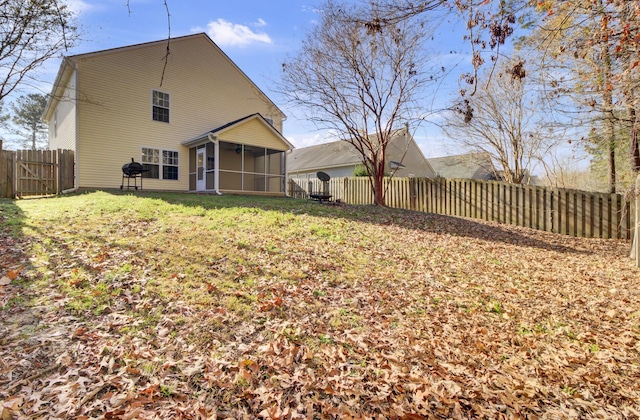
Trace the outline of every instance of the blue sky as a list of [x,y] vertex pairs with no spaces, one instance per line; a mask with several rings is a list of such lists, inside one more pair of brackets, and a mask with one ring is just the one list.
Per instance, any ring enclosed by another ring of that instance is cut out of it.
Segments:
[[[284,125],[284,135],[298,148],[326,141],[329,133],[317,130],[315,126],[298,117],[271,88],[279,80],[282,62],[295,54],[302,40],[318,19],[313,3],[306,4],[298,1],[258,2],[254,0],[211,1],[167,0],[170,16],[170,30],[173,37],[205,31],[245,73],[287,114],[288,118]],[[127,8],[127,0],[67,0],[67,4],[77,13],[83,39],[67,55],[83,53],[167,38],[168,30],[167,14],[163,0],[130,0]],[[466,53],[468,48],[462,41],[462,33],[458,23],[446,22],[440,26],[434,46],[445,51],[432,51],[443,54],[434,55],[434,62],[447,68],[451,72],[446,82],[438,86],[438,91],[434,96],[425,98],[425,109],[434,105],[438,107],[457,95],[458,86],[457,79],[462,71],[453,65],[466,66],[469,61]],[[414,137],[427,157],[434,157],[461,152],[445,148],[440,131],[433,124],[425,124],[414,132]],[[41,72],[39,89],[48,93],[61,61],[53,59]],[[457,54],[448,53],[456,48]]]

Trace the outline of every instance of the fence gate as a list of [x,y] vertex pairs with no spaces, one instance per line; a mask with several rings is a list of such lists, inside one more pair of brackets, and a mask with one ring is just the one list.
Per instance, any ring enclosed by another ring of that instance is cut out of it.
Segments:
[[3,151],[0,155],[0,197],[10,198],[17,197],[52,195],[74,187],[74,152],[70,150],[29,150]]
[[15,167],[15,196],[19,197],[39,195],[49,195],[57,193],[56,161],[56,157],[53,151],[46,150],[20,150],[16,152]]

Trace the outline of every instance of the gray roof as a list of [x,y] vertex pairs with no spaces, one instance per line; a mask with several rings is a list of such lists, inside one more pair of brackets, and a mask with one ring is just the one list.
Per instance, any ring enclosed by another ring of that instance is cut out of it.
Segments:
[[[348,142],[343,140],[327,143],[302,148],[298,148],[293,150],[287,159],[287,167],[290,172],[303,171],[312,171],[324,169],[355,166],[362,163],[362,158],[353,145]],[[409,145],[413,144],[415,151],[412,148],[411,153],[417,153],[420,157],[414,156],[410,160],[414,162],[417,157],[420,165],[425,167],[429,174],[433,173],[428,160],[423,156],[413,137],[407,134],[406,130],[397,130],[392,137],[387,146],[386,155],[388,160],[395,163],[395,167],[404,168],[407,163],[406,154],[409,149]],[[375,139],[375,134],[370,137]]]
[[287,158],[287,166],[289,171],[306,170],[312,170],[322,168],[348,166],[356,165],[362,163],[362,158],[353,146],[346,141],[334,141],[336,142],[327,143],[301,148],[295,148]]
[[490,180],[495,179],[495,170],[489,155],[485,153],[471,153],[467,154],[455,155],[428,159],[437,176],[450,179],[473,179]]

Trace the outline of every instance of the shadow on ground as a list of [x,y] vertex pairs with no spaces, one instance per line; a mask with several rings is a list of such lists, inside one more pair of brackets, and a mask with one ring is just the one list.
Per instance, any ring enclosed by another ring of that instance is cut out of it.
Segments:
[[[25,225],[26,217],[15,201],[2,199],[0,205],[0,278],[5,280],[0,287],[0,357],[3,367],[0,371],[0,399],[10,395],[35,377],[54,370],[58,367],[53,361],[59,347],[53,340],[48,321],[44,318],[47,312],[47,308],[37,306],[33,299],[37,292],[32,288],[33,282],[28,273],[30,262],[27,253],[30,239],[24,236],[23,229]],[[44,365],[49,367],[43,371],[39,369]]]
[[577,243],[567,236],[513,226],[458,217],[369,205],[351,205],[331,203],[319,203],[315,201],[289,198],[252,196],[181,193],[168,193],[137,191],[135,192],[105,191],[115,195],[132,195],[160,199],[170,204],[207,209],[238,208],[250,208],[294,214],[305,214],[319,217],[340,218],[358,222],[389,226],[393,226],[437,234],[471,238],[497,243],[555,251],[563,253],[588,254],[593,252],[577,247]]

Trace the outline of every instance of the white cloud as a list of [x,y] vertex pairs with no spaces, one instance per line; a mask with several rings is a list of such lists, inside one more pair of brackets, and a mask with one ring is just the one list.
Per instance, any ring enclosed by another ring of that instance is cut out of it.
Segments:
[[83,13],[86,12],[91,9],[91,5],[82,0],[67,0],[64,2],[67,6],[74,14],[78,15]]
[[339,136],[332,130],[323,130],[323,131],[314,133],[310,133],[296,134],[287,136],[287,140],[293,144],[297,148],[301,148],[334,141],[339,140]]
[[[217,21],[208,23],[207,27],[209,36],[220,46],[238,46],[243,47],[253,43],[262,43],[271,44],[272,41],[268,34],[261,32],[255,32],[247,26],[228,22],[223,19],[218,19]],[[265,26],[266,22],[260,18],[258,22],[255,27]]]

